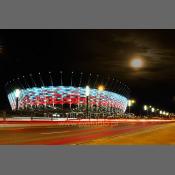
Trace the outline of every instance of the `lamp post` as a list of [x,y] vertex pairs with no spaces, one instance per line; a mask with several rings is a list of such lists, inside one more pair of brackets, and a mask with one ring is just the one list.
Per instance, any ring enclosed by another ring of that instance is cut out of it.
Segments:
[[105,87],[103,85],[99,85],[98,87],[98,91],[100,92],[99,102],[100,106],[99,110],[101,107],[101,92],[104,91]]
[[155,112],[155,108],[151,108],[151,112]]
[[152,114],[153,113],[155,112],[155,108],[153,106],[151,109]]
[[19,106],[19,97],[21,92],[20,89],[16,89],[15,91],[16,103],[16,110],[18,110]]
[[128,100],[128,104],[129,112],[130,114],[130,110],[131,106],[135,103],[135,100]]
[[167,118],[169,116],[169,112],[166,112],[165,116],[166,114]]
[[162,117],[163,111],[161,109],[159,112],[160,117]]
[[164,111],[161,113],[164,115],[166,115],[166,112]]
[[145,110],[148,116],[148,106],[146,105],[144,105],[144,112]]
[[88,86],[87,85],[85,90],[86,100],[86,110],[87,116],[88,118],[88,114],[89,110],[88,112],[89,104],[89,99],[90,91],[90,87]]
[[152,114],[153,113],[155,112],[155,108],[153,106],[151,109]]
[[131,101],[132,100],[128,100],[128,105],[129,113],[130,113]]

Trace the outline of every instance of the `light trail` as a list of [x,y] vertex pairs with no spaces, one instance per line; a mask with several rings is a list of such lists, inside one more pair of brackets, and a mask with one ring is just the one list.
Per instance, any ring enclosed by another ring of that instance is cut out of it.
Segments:
[[43,133],[39,133],[42,134],[46,135],[53,134],[58,134],[72,132],[70,131],[62,131],[58,132],[53,132]]
[[31,117],[16,117],[12,118],[6,118],[5,120],[2,118],[0,118],[0,121],[7,121],[5,122],[12,121],[34,121],[32,122],[38,121],[57,122],[61,121],[68,122],[80,122],[78,123],[85,122],[171,122],[175,121],[174,119],[83,119],[67,118],[69,119],[65,118],[52,118],[54,119],[48,118],[34,118],[34,116],[31,120]]
[[[127,137],[128,134],[139,134],[153,132],[155,133],[163,128],[165,133],[168,127],[173,127],[175,124],[175,122],[162,122],[155,120],[147,122],[145,120],[140,122],[136,122],[133,120],[131,120],[135,122],[126,122],[128,119],[121,122],[114,120],[112,120],[116,122],[108,122],[109,119],[104,119],[102,122],[95,122],[98,120],[92,121],[93,120],[81,119],[84,120],[79,123],[73,120],[63,121],[38,121],[40,120],[32,121],[7,121],[2,125],[3,121],[0,122],[0,126],[3,125],[7,125],[7,127],[1,127],[0,129],[1,133],[0,138],[0,144],[12,145],[16,144],[21,145],[67,145],[73,144],[76,145],[90,143],[100,144],[102,145],[108,142],[112,144],[113,140],[117,140],[119,136]],[[129,143],[134,143],[134,140],[131,139]],[[141,140],[145,139],[142,135]],[[170,136],[167,136],[168,140]],[[106,124],[104,121],[106,120]]]

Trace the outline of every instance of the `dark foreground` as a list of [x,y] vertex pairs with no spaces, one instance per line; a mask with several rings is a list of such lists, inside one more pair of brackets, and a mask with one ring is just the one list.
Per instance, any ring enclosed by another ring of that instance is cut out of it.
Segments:
[[79,145],[83,144],[84,145],[116,145],[121,144],[125,145],[140,144],[175,144],[175,125],[174,121],[167,122],[159,121],[150,121],[130,122],[124,121],[126,122],[105,123],[101,122],[97,123],[89,123],[87,122],[83,124],[78,123],[76,124],[66,123],[68,124],[61,125],[57,122],[36,122],[0,122],[0,145],[7,145]]

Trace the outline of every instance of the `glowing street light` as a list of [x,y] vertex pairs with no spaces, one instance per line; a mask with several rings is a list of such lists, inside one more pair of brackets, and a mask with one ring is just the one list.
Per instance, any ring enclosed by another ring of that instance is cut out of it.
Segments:
[[148,107],[149,106],[145,105],[143,107],[144,111],[146,111],[148,116]]
[[147,111],[148,110],[148,106],[146,105],[144,105],[144,110]]
[[154,113],[155,112],[155,108],[152,107],[151,109],[152,110],[150,111]]
[[85,93],[85,94],[87,98],[90,94],[90,87],[88,86],[86,86]]
[[[105,90],[105,87],[103,85],[99,85],[98,88],[98,90],[100,93]],[[100,105],[101,102],[101,96],[100,94],[99,103]]]
[[132,105],[131,100],[128,100],[128,107],[130,107]]
[[16,110],[18,110],[19,106],[19,98],[21,93],[20,89],[16,89],[15,91],[16,103]]
[[20,89],[16,89],[15,92],[15,97],[18,98],[19,98],[21,92]]
[[128,100],[129,114],[130,112],[130,108],[135,102],[136,104],[136,101],[132,99],[130,100]]
[[161,109],[159,112],[159,114],[162,114],[163,113]]
[[135,100],[131,100],[131,103],[134,104],[135,102]]
[[105,87],[103,85],[99,85],[98,88],[99,91],[104,91]]
[[128,100],[128,106],[132,106],[135,102],[136,104],[136,101],[132,99],[133,100]]
[[128,107],[130,107],[132,105],[131,100],[128,100]]

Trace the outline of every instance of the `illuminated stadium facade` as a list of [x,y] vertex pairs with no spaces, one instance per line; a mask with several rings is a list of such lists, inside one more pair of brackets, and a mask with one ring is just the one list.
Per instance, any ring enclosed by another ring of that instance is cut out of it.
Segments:
[[[89,113],[106,113],[121,114],[125,112],[127,107],[128,99],[128,90],[126,85],[122,84],[117,79],[109,77],[105,79],[102,75],[100,79],[98,74],[92,77],[92,74],[84,75],[80,74],[75,76],[75,74],[71,73],[69,78],[66,78],[67,82],[63,86],[63,77],[61,71],[60,77],[56,80],[51,73],[47,74],[50,75],[45,79],[49,79],[44,84],[43,76],[39,73],[37,78],[41,81],[37,84],[36,76],[30,74],[28,77],[24,76],[21,78],[14,79],[7,84],[9,88],[8,95],[8,99],[10,103],[12,110],[30,110],[51,111],[60,113],[67,112],[78,112],[87,113],[87,109]],[[99,84],[103,84],[102,89],[98,88]],[[87,96],[87,86],[89,88]],[[29,79],[31,80],[29,85]],[[96,80],[99,79],[99,81]]]

